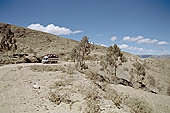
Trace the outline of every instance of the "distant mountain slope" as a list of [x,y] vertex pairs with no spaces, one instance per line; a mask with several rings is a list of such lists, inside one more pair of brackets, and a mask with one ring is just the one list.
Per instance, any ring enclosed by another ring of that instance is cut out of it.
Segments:
[[[74,40],[68,39],[62,37],[47,33],[34,30],[33,30],[26,28],[20,27],[13,25],[6,24],[2,23],[0,23],[0,31],[2,31],[4,30],[3,26],[7,26],[6,25],[11,27],[11,31],[14,33],[14,37],[17,41],[18,48],[22,49],[26,49],[25,50],[29,48],[33,49],[38,55],[43,55],[49,53],[66,53],[71,50],[74,46],[76,46],[79,42]],[[1,39],[3,34],[0,32],[0,41]]]
[[[3,35],[4,26],[9,26],[9,27],[14,34],[14,38],[16,39],[18,48],[17,51],[17,53],[36,53],[37,56],[42,56],[46,54],[52,53],[57,54],[61,54],[68,55],[71,50],[77,45],[79,44],[79,42],[74,40],[65,38],[51,34],[39,31],[33,30],[30,29],[17,26],[3,23],[0,23],[0,42],[2,38],[4,34]],[[99,55],[98,57],[105,54],[106,52],[106,47],[101,46],[99,45],[95,45],[95,49],[96,48],[91,54],[92,55],[94,54]],[[124,52],[125,56],[128,57],[138,57],[135,55],[133,55],[129,53]]]
[[140,55],[141,58],[170,58],[170,55]]

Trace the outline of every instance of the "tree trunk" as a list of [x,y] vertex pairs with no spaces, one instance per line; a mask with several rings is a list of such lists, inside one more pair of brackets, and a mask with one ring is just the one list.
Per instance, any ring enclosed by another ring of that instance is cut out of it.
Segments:
[[115,78],[116,76],[116,72],[117,66],[115,64]]

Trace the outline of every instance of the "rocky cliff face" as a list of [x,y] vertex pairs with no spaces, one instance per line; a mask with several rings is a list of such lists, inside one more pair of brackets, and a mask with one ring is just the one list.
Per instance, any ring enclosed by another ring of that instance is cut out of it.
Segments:
[[3,51],[1,52],[6,51],[13,51],[17,50],[16,39],[14,39],[14,34],[11,30],[11,25],[7,24],[3,24],[5,25],[1,25],[0,28],[1,38],[2,36],[0,43],[0,51]]

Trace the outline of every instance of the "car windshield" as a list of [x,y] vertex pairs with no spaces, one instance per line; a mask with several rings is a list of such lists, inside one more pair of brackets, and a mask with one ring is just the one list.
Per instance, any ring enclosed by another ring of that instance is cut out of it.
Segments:
[[48,60],[48,58],[43,58],[43,60]]

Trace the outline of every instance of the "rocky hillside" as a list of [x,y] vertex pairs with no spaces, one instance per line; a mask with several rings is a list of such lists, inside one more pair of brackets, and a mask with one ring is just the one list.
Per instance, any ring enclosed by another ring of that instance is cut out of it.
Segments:
[[46,33],[29,29],[16,26],[2,23],[0,23],[0,40],[1,40],[4,34],[4,32],[7,26],[8,26],[8,30],[9,28],[13,34],[14,32],[14,39],[16,39],[17,45],[19,47],[17,48],[22,50],[22,52],[30,52],[27,50],[31,49],[36,52],[39,56],[49,53],[65,53],[71,50],[74,46],[78,44],[78,41],[73,41],[75,40],[68,39],[61,37]]
[[[65,56],[66,58],[73,48],[79,44],[79,42],[77,41],[66,38],[65,38],[51,34],[39,31],[33,30],[30,29],[17,26],[3,23],[0,23],[0,42],[4,35],[6,40],[7,38],[6,33],[9,32],[11,32],[7,34],[11,35],[12,39],[16,41],[17,48],[18,49],[14,51],[16,52],[12,52],[12,50],[3,51],[3,53],[0,49],[1,54],[0,57],[0,61],[6,59],[8,60],[8,58],[6,58],[14,53],[34,54],[36,54],[37,57],[40,57],[47,54],[57,54],[63,56],[59,58],[65,59],[64,58]],[[100,56],[106,53],[106,47],[98,46],[100,45],[95,45],[95,49],[92,53],[92,55],[95,55]],[[128,53],[123,53],[128,57],[137,57]]]
[[[54,112],[61,113],[65,112],[74,113],[123,113],[169,113],[170,109],[170,59],[144,58],[127,53],[118,51],[120,56],[124,55],[124,60],[117,65],[116,69],[117,69],[115,77],[113,70],[116,67],[111,67],[113,63],[113,59],[107,59],[109,47],[107,48],[95,45],[94,48],[88,56],[84,57],[86,64],[84,70],[79,70],[76,63],[66,59],[73,47],[79,44],[79,42],[50,34],[29,29],[1,23],[0,26],[0,64],[9,64],[9,65],[0,66],[0,101],[0,111],[7,113],[14,112],[21,113],[25,112],[30,113],[50,113]],[[10,64],[11,62],[3,62],[10,60],[13,53],[34,54],[34,57],[35,63],[23,63],[22,59],[19,59],[21,64]],[[49,53],[59,54],[61,58],[57,64],[44,64],[35,62],[37,58]],[[119,58],[116,60],[120,61]]]

